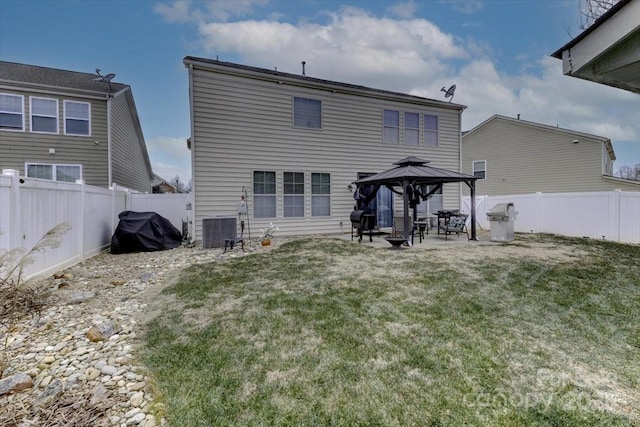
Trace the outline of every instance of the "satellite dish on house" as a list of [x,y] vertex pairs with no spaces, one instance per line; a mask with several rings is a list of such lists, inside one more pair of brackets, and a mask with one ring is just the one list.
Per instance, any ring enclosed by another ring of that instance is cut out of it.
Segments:
[[112,89],[111,85],[111,81],[116,75],[115,73],[111,73],[104,75],[104,76],[100,74],[100,69],[96,68],[96,74],[99,76],[95,78],[94,77],[93,81],[99,81],[103,82],[108,83],[110,92]]
[[444,92],[445,92],[445,98],[450,98],[449,101],[450,103],[452,100],[456,89],[456,85],[454,83],[453,85],[448,88],[450,89],[446,89],[446,87],[442,87],[441,91]]

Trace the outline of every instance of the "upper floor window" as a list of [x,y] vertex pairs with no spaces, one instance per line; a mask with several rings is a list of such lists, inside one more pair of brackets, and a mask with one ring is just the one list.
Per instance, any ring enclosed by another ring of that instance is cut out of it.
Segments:
[[84,102],[64,101],[65,134],[89,136],[91,134],[90,117],[90,104]]
[[484,160],[480,161],[473,161],[473,165],[472,166],[473,170],[473,174],[476,178],[481,179],[486,179],[486,162],[487,161]]
[[254,218],[276,218],[276,176],[275,172],[269,171],[254,171],[253,176],[254,198]]
[[31,126],[31,132],[54,133],[58,133],[58,101],[55,99],[32,97],[30,98]]
[[425,114],[424,117],[424,142],[425,146],[432,147],[438,147],[438,116]]
[[404,115],[404,136],[405,144],[410,145],[419,145],[419,130],[420,132],[419,114],[415,113],[406,112]]
[[284,172],[283,176],[284,180],[284,217],[304,217],[304,173],[300,172]]
[[23,96],[19,95],[5,94],[0,94],[0,129],[5,130],[24,131],[23,106]]
[[25,167],[26,177],[66,182],[74,182],[77,180],[82,179],[82,165],[51,164],[27,163]]
[[385,109],[383,113],[383,142],[388,143],[399,143],[399,111],[395,110],[387,110]]
[[330,174],[326,173],[311,173],[311,184],[312,188],[311,195],[311,216],[330,216],[331,212],[330,192]]
[[322,114],[321,101],[316,99],[311,99],[298,97],[294,97],[294,126],[297,127],[319,129],[322,127]]

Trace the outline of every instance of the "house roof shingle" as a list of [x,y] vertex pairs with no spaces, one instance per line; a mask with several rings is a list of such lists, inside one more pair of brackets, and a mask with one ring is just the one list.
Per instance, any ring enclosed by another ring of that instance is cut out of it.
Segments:
[[4,61],[0,61],[0,83],[14,82],[24,84],[31,84],[41,86],[80,90],[107,94],[117,92],[130,86],[119,83],[111,82],[111,92],[108,83],[94,80],[98,77],[97,74],[70,71],[38,66]]
[[197,64],[214,67],[221,69],[220,67],[236,70],[256,75],[261,75],[269,79],[275,80],[279,78],[297,81],[308,86],[327,87],[340,88],[345,90],[374,95],[401,98],[421,103],[427,102],[437,104],[442,107],[460,110],[466,109],[465,105],[458,104],[424,97],[358,85],[328,80],[290,73],[234,63],[205,58],[186,56],[183,61],[185,65],[193,64]]

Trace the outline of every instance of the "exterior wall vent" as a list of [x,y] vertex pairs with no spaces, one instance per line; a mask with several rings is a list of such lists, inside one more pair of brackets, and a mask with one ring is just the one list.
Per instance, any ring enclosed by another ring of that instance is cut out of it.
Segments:
[[236,217],[227,217],[217,216],[213,217],[203,218],[202,231],[203,229],[203,248],[207,249],[210,248],[223,248],[225,239],[236,238],[237,234]]

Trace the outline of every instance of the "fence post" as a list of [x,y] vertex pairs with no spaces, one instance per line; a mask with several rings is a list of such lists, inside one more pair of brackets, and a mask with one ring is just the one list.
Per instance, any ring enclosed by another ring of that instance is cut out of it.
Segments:
[[539,233],[543,232],[541,224],[542,219],[541,218],[541,198],[542,194],[541,192],[537,192],[535,193],[534,204],[534,214],[536,218],[535,217],[536,230],[532,230],[534,231],[532,232]]
[[81,262],[85,260],[85,249],[84,240],[85,226],[87,222],[87,218],[85,198],[86,197],[85,180],[76,180],[75,182],[80,185],[80,202],[79,211],[81,212],[80,221],[80,229],[78,233],[79,238],[78,244],[80,260]]
[[612,217],[615,236],[615,241],[620,243],[621,239],[621,228],[622,224],[621,211],[621,200],[622,190],[616,189],[614,192],[614,211]]
[[11,177],[11,182],[9,202],[9,222],[10,226],[9,233],[9,251],[23,246],[22,235],[22,221],[20,195],[19,171],[12,169],[2,169],[2,175]]

